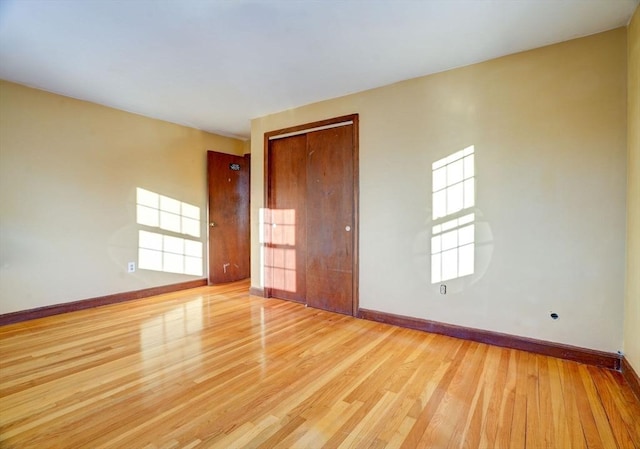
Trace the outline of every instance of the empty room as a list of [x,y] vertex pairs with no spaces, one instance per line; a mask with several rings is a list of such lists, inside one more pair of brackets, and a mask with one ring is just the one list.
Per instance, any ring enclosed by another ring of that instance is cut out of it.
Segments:
[[0,0],[0,448],[559,448],[640,448],[640,9],[638,0],[90,0]]

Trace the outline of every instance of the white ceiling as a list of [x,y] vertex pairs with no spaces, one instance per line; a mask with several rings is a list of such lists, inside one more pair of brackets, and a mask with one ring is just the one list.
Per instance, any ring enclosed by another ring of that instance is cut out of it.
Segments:
[[213,132],[246,138],[250,134],[250,119],[322,100],[615,28],[626,25],[640,0],[240,0],[0,0],[0,78],[45,90]]

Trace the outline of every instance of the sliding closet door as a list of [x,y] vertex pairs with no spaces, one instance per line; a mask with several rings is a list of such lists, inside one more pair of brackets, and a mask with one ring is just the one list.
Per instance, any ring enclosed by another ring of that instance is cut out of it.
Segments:
[[306,134],[270,141],[269,162],[269,201],[265,216],[265,277],[272,296],[284,299],[289,299],[305,303],[306,299],[306,189]]
[[307,302],[309,306],[351,315],[353,302],[353,188],[352,125],[348,125],[307,133],[307,270]]
[[357,307],[357,194],[354,190],[357,183],[357,114],[273,132],[265,134],[267,207],[264,218],[265,254],[264,265],[265,291],[268,296],[299,301],[316,308],[352,315],[356,313]]

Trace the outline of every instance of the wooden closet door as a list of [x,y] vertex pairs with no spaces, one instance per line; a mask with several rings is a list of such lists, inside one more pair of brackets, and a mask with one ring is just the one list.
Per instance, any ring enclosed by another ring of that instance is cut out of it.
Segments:
[[306,297],[309,306],[351,315],[353,311],[354,186],[353,175],[353,124],[307,133],[307,175],[306,204],[307,208]]
[[265,226],[264,230],[265,242],[265,287],[269,288],[273,297],[306,302],[306,187],[306,134],[270,141],[269,146],[269,204],[264,216]]

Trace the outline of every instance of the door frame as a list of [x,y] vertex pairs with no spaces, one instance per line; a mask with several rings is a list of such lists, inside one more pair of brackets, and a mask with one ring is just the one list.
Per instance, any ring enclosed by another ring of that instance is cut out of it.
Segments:
[[[264,136],[264,207],[268,208],[271,197],[271,185],[269,161],[270,157],[270,141],[300,134],[352,124],[353,133],[352,138],[353,146],[352,150],[353,166],[353,197],[352,201],[353,213],[353,221],[352,282],[353,299],[352,304],[352,316],[357,316],[359,308],[359,114],[351,114],[328,119],[266,132]],[[272,288],[264,285],[264,297],[272,297]]]

